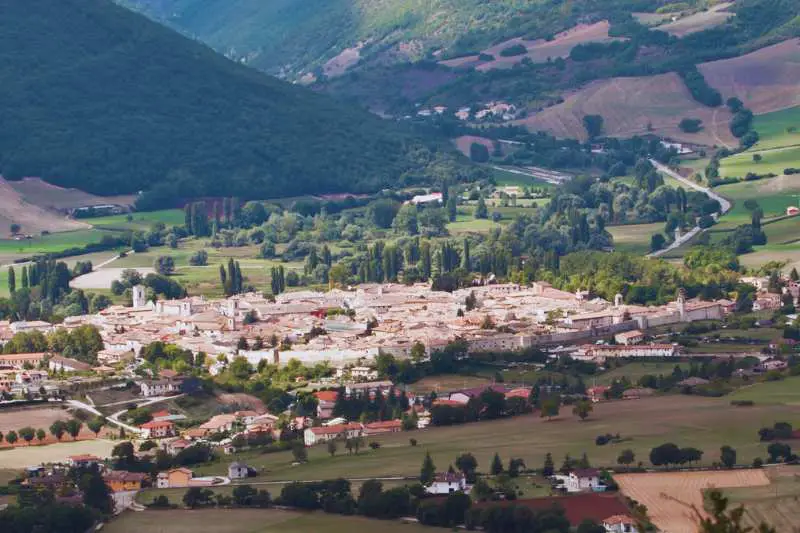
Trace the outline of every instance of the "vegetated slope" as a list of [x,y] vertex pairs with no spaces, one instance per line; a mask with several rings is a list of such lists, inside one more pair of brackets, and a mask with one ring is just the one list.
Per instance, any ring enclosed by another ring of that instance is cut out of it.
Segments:
[[[623,137],[650,131],[676,139],[710,145],[737,144],[727,127],[731,115],[725,107],[713,108],[704,106],[693,99],[676,73],[645,77],[615,78],[594,82],[567,97],[563,103],[548,108],[521,121],[525,125],[531,129],[548,131],[557,136],[587,138],[582,121],[584,115],[597,114],[603,116],[605,133]],[[708,82],[726,97],[738,96],[755,114],[793,107],[800,101],[800,39],[792,39],[740,57],[706,63],[697,66]],[[695,118],[703,120],[703,130],[697,133],[685,133],[677,126],[682,118]]]
[[436,156],[393,123],[385,122],[364,111],[345,107],[322,95],[277,80],[227,60],[210,49],[107,0],[0,0],[0,83],[4,89],[0,105],[0,172],[9,179],[35,175],[58,185],[103,194],[131,193],[160,184],[161,196],[236,195],[246,197],[269,197],[310,193],[373,190],[396,183],[405,171],[418,171]]
[[[343,50],[362,41],[370,42],[363,53],[412,60],[436,56],[455,57],[468,54],[510,37],[544,38],[582,22],[597,22],[613,11],[652,10],[671,0],[495,0],[491,2],[484,0],[116,0],[122,4],[134,8],[202,40],[218,50],[269,72],[294,74],[320,66]],[[699,0],[689,0],[686,4],[695,6]]]

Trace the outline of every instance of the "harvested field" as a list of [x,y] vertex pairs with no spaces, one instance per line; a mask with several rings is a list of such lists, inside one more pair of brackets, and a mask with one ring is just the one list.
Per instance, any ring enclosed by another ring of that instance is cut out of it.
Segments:
[[71,418],[70,412],[59,408],[28,408],[30,409],[5,410],[0,413],[0,431],[4,434],[11,430],[17,430],[23,427],[28,426],[36,428],[47,428],[54,422],[58,420],[67,420]]
[[[73,279],[70,283],[71,287],[79,289],[109,289],[113,281],[119,280],[123,272],[127,268],[103,268]],[[154,272],[153,268],[145,267],[134,268],[144,276],[150,273]]]
[[[603,116],[605,133],[614,136],[628,136],[647,133],[649,123],[657,134],[681,141],[709,145],[723,145],[734,146],[738,143],[729,131],[730,112],[724,107],[714,109],[701,105],[693,99],[678,74],[670,73],[647,77],[615,78],[593,82],[577,92],[565,96],[565,101],[517,122],[533,130],[543,130],[560,137],[588,138],[581,119],[586,115],[596,114]],[[740,57],[698,65],[709,83],[727,97],[738,96],[756,115],[800,105],[800,44],[800,39],[792,39]],[[680,120],[689,117],[703,120],[703,130],[693,134],[683,133],[678,127]]]
[[[590,42],[607,42],[619,39],[608,36],[609,25],[608,21],[601,21],[590,25],[582,24],[558,34],[550,41],[539,39],[532,41],[521,38],[514,38],[503,42],[486,49],[483,53],[491,55],[496,59],[486,62],[481,62],[477,56],[468,56],[442,61],[441,64],[454,68],[470,66],[476,66],[477,70],[484,71],[500,68],[509,68],[518,63],[528,56],[533,63],[544,63],[550,58],[567,58],[575,46]],[[527,49],[527,54],[508,57],[501,56],[500,52],[505,49],[518,44],[524,45]]]
[[0,469],[15,469],[25,466],[51,462],[65,462],[70,455],[91,454],[102,458],[109,457],[114,446],[114,442],[101,439],[93,439],[65,442],[44,446],[24,446],[0,451]]
[[657,29],[668,33],[677,37],[681,37],[723,24],[728,18],[736,14],[725,11],[733,5],[731,2],[718,4],[705,11],[701,11],[679,18],[675,21],[660,25]]
[[43,231],[54,232],[59,232],[90,228],[87,224],[70,219],[61,214],[53,212],[27,201],[12,187],[11,182],[5,180],[0,177],[0,224],[3,228],[3,233],[8,232],[11,223],[20,224],[22,234],[38,235]]
[[622,493],[647,507],[649,517],[660,530],[672,533],[695,533],[697,529],[697,512],[704,514],[703,505],[704,491],[711,488],[742,487],[756,487],[769,485],[770,481],[763,469],[750,469],[748,470],[684,472],[633,474],[625,474],[613,476]]
[[735,96],[741,99],[745,106],[758,115],[800,105],[800,45],[800,38],[794,38],[772,46],[766,47],[741,57],[705,63],[698,66],[709,84],[719,90],[725,98]]
[[63,210],[89,206],[104,205],[109,204],[127,206],[133,205],[137,195],[124,195],[104,197],[95,195],[71,188],[64,188],[50,184],[38,178],[25,178],[18,181],[9,181],[10,186],[27,202],[48,209]]
[[[543,130],[559,137],[571,137],[586,140],[587,136],[583,123],[583,117],[587,115],[601,115],[604,119],[604,130],[607,135],[626,137],[647,134],[649,125],[656,134],[683,141],[708,145],[735,144],[736,140],[727,129],[731,114],[725,109],[714,110],[694,101],[680,77],[675,72],[648,77],[615,78],[593,82],[579,91],[567,96],[564,102],[515,122],[534,130]],[[686,117],[702,119],[704,127],[700,132],[691,134],[682,132],[677,125]]]

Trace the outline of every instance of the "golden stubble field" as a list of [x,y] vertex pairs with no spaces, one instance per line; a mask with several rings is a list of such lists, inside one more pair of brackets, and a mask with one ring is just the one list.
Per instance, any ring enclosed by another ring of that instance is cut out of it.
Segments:
[[698,513],[706,517],[703,504],[704,491],[714,488],[762,487],[770,484],[770,480],[764,469],[737,470],[627,474],[618,475],[614,477],[622,493],[647,507],[649,517],[658,528],[667,533],[695,533],[697,528]]

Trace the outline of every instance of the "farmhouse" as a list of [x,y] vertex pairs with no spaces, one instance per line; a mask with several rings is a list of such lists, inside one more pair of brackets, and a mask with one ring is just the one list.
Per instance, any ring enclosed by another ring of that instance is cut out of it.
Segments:
[[78,468],[79,467],[87,467],[91,466],[96,465],[102,462],[102,459],[96,456],[87,454],[80,455],[74,455],[68,457],[68,462],[69,466]]
[[607,533],[638,533],[635,520],[631,517],[626,515],[614,515],[602,520],[602,525],[605,529]]
[[166,395],[176,393],[180,391],[180,383],[169,380],[163,379],[161,380],[146,380],[139,383],[142,396],[147,397],[152,397]]
[[158,421],[153,420],[140,426],[142,438],[148,439],[157,438],[165,438],[174,436],[174,425],[171,421],[165,420]]
[[184,488],[190,485],[193,473],[189,468],[180,468],[172,469],[166,472],[160,472],[157,477],[157,488]]
[[363,435],[369,436],[387,433],[391,433],[400,432],[402,429],[402,421],[398,419],[394,420],[390,420],[365,424],[363,428]]
[[232,414],[223,414],[214,416],[206,422],[199,426],[199,428],[209,434],[219,433],[232,430],[237,420],[236,416]]
[[587,492],[601,492],[605,490],[605,485],[600,481],[598,469],[577,469],[570,472],[565,480],[564,485],[568,493]]
[[426,492],[429,494],[434,494],[439,495],[444,494],[448,494],[461,491],[462,492],[467,492],[466,477],[461,473],[448,473],[450,472],[436,474],[433,481],[430,486],[426,487]]
[[641,331],[637,330],[633,330],[631,331],[619,333],[614,336],[615,342],[621,345],[633,345],[638,344],[644,341],[644,335]]
[[234,462],[229,465],[228,470],[228,476],[231,480],[238,479],[242,479],[247,478],[250,474],[251,468],[244,463],[240,462]]
[[133,491],[141,490],[143,483],[150,477],[144,473],[137,473],[119,470],[115,470],[107,473],[102,477],[112,492]]
[[336,439],[337,438],[350,438],[362,436],[363,430],[361,424],[355,423],[339,424],[326,427],[315,427],[309,428],[304,431],[304,441],[306,446],[312,446],[318,443]]

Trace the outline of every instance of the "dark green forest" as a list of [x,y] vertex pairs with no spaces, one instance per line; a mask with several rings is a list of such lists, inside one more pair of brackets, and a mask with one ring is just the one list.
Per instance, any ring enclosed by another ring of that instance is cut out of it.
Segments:
[[190,196],[236,195],[247,198],[263,198],[311,193],[373,191],[386,186],[422,181],[431,173],[430,165],[458,170],[460,164],[440,152],[435,141],[425,140],[359,109],[342,106],[325,96],[277,80],[227,60],[210,49],[106,0],[0,0],[0,82],[3,96],[0,100],[0,172],[9,179],[38,175],[55,184],[105,194],[137,192],[159,184],[161,201]]

